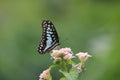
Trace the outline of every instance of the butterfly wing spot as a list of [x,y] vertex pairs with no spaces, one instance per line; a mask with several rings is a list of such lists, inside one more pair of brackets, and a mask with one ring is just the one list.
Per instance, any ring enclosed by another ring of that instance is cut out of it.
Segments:
[[50,27],[48,27],[47,30],[50,30]]
[[[45,40],[46,39],[42,39],[40,44],[42,44]],[[44,38],[44,36],[41,37]]]
[[52,35],[53,39],[55,39],[54,36],[55,35]]
[[46,27],[46,25],[43,25],[43,27]]
[[51,30],[49,26],[47,30],[48,32],[52,32],[52,28]]
[[46,25],[49,27],[50,27],[50,24]]
[[45,32],[46,28],[46,27],[43,28]]
[[42,43],[40,46],[43,47]]
[[53,35],[53,32],[49,32],[50,35]]
[[47,39],[51,36],[49,35],[51,34],[47,35]]
[[41,50],[42,47],[40,45],[39,49]]
[[47,22],[45,20],[41,23],[45,24]]

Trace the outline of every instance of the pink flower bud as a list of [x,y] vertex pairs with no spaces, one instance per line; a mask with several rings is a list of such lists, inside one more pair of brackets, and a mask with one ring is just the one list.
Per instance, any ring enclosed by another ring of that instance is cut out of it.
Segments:
[[82,72],[81,64],[77,67],[78,73]]
[[76,55],[80,60],[81,62],[85,62],[89,57],[93,57],[87,53],[80,52],[77,54]]
[[44,71],[40,74],[39,79],[40,80],[51,80],[50,69],[48,69]]
[[82,72],[82,65],[81,64],[77,65],[79,64],[74,65],[76,64],[72,64],[72,68],[75,68],[76,67],[78,71],[78,73]]

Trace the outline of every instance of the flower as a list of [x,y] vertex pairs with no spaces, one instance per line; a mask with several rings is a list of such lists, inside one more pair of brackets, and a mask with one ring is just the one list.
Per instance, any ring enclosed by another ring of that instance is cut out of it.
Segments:
[[62,50],[53,50],[52,54],[51,55],[53,59],[57,59],[65,54],[64,53]]
[[90,55],[86,52],[87,53],[80,52],[75,55],[80,59],[81,62],[85,62],[89,57],[93,57]]
[[82,72],[82,64],[72,64],[72,68],[75,68],[76,67],[78,71],[78,73]]
[[71,59],[75,57],[71,54],[66,54],[64,57],[65,60]]
[[48,69],[44,71],[40,74],[39,79],[40,80],[52,80],[52,78],[50,74],[50,69]]
[[82,72],[82,65],[81,64],[77,67],[78,73]]
[[72,53],[71,49],[69,48],[62,48],[61,51],[62,51],[66,54]]
[[51,55],[54,60],[57,60],[58,58],[61,59],[59,58],[63,59],[62,58],[65,60],[72,59],[74,57],[70,48],[62,48],[58,50],[53,50],[53,51]]

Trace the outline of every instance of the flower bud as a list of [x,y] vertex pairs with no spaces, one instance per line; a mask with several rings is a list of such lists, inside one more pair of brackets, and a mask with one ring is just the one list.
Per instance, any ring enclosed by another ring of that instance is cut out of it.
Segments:
[[77,54],[76,55],[80,60],[81,62],[85,62],[89,57],[93,57],[87,53],[80,52]]
[[50,74],[50,69],[48,69],[44,71],[40,74],[39,79],[40,80],[52,80],[52,78]]

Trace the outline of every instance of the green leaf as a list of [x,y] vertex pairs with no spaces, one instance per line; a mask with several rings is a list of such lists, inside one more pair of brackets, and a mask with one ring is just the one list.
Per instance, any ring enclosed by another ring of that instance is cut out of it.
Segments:
[[59,79],[61,80],[68,80],[64,77],[63,77],[61,78]]
[[78,80],[79,72],[78,74],[77,68],[73,68],[69,71],[71,72],[68,72],[68,73],[60,70],[60,71],[67,79],[68,80]]
[[67,60],[67,63],[70,64],[76,64],[71,60]]
[[51,65],[49,68],[51,69],[59,66],[57,65]]

